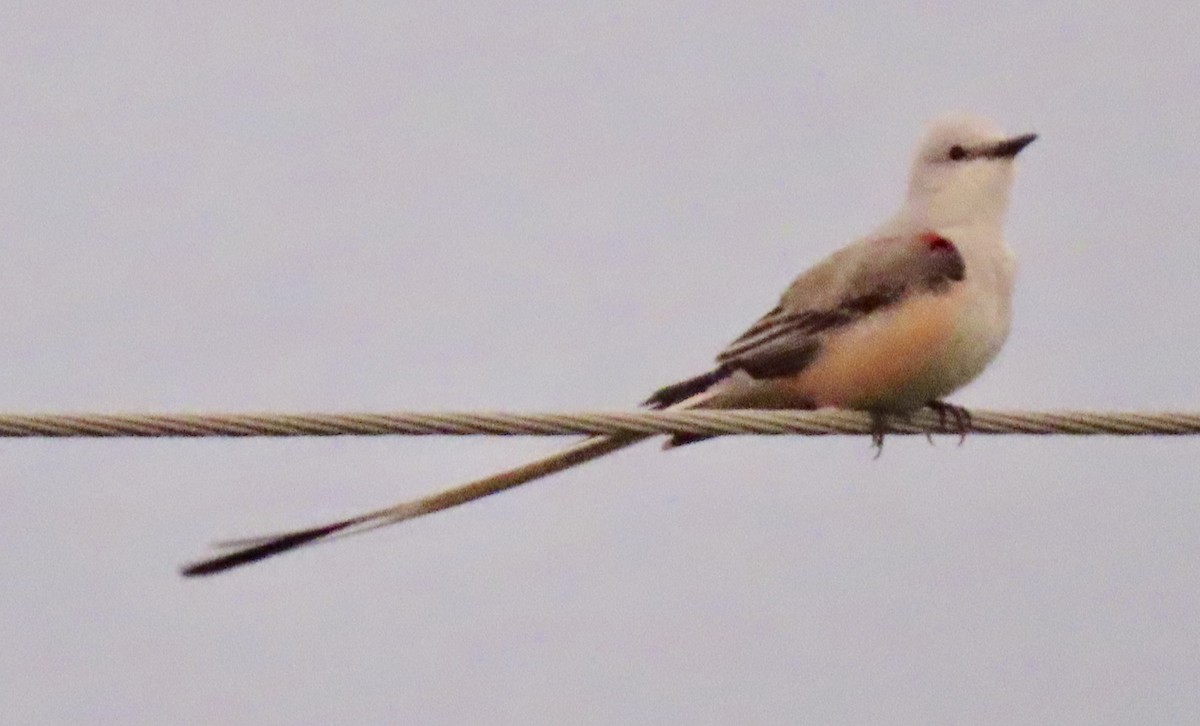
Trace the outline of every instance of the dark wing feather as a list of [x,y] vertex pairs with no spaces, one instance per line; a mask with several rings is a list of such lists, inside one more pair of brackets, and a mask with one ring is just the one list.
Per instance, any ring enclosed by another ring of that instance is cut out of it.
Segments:
[[718,355],[717,360],[722,367],[744,370],[753,377],[760,379],[792,375],[804,369],[816,356],[820,348],[822,334],[847,325],[873,312],[897,302],[904,297],[905,288],[890,286],[881,288],[868,294],[845,300],[835,308],[824,310],[807,310],[796,313],[777,312],[764,317]]

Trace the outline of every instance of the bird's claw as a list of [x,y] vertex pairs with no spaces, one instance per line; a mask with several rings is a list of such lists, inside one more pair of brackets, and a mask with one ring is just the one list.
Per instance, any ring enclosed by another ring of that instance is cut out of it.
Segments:
[[[931,401],[926,406],[937,414],[940,428],[943,432],[956,433],[960,436],[958,444],[960,447],[965,441],[967,433],[971,430],[972,420],[970,412],[965,408],[940,401]],[[952,419],[952,427],[948,426],[948,419]],[[932,443],[932,438],[927,431],[926,435]]]

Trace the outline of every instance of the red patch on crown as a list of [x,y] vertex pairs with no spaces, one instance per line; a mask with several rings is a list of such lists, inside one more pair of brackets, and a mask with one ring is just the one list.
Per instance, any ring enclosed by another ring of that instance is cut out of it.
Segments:
[[927,231],[922,233],[919,237],[928,247],[931,251],[953,251],[955,248],[952,242],[933,231]]

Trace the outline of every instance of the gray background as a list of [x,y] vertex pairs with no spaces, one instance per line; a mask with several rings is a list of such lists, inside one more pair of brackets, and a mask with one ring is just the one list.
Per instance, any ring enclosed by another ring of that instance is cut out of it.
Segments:
[[[1018,408],[1200,408],[1196,214],[1200,185],[1200,11],[1196,3],[916,4],[902,10],[778,5],[410,2],[355,5],[206,3],[175,11],[82,3],[6,3],[0,13],[0,410],[202,411],[624,408],[662,384],[699,371],[809,263],[874,226],[899,203],[912,147],[926,118],[949,109],[970,109],[1043,138],[1022,156],[1007,232],[1021,262],[1013,337],[992,370],[956,398],[966,405]],[[893,438],[879,462],[860,438],[731,438],[663,455],[648,445],[476,505],[209,580],[183,581],[174,569],[216,538],[303,524],[428,492],[555,448],[553,439],[0,441],[0,711],[8,723],[1179,723],[1200,718],[1200,467],[1196,440],[973,438],[964,446]]]

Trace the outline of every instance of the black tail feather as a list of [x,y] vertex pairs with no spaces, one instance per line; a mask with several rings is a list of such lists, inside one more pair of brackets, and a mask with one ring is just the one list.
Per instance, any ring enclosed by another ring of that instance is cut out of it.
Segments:
[[641,405],[655,409],[663,409],[703,392],[716,383],[727,377],[731,372],[722,366],[709,372],[659,389]]
[[186,577],[210,575],[267,558],[307,544],[315,540],[334,534],[355,524],[359,520],[345,520],[336,523],[293,532],[273,538],[268,541],[243,548],[234,552],[194,563],[183,568],[180,573]]
[[712,438],[711,436],[698,434],[673,434],[663,445],[663,449],[666,450],[690,444],[697,443]]

